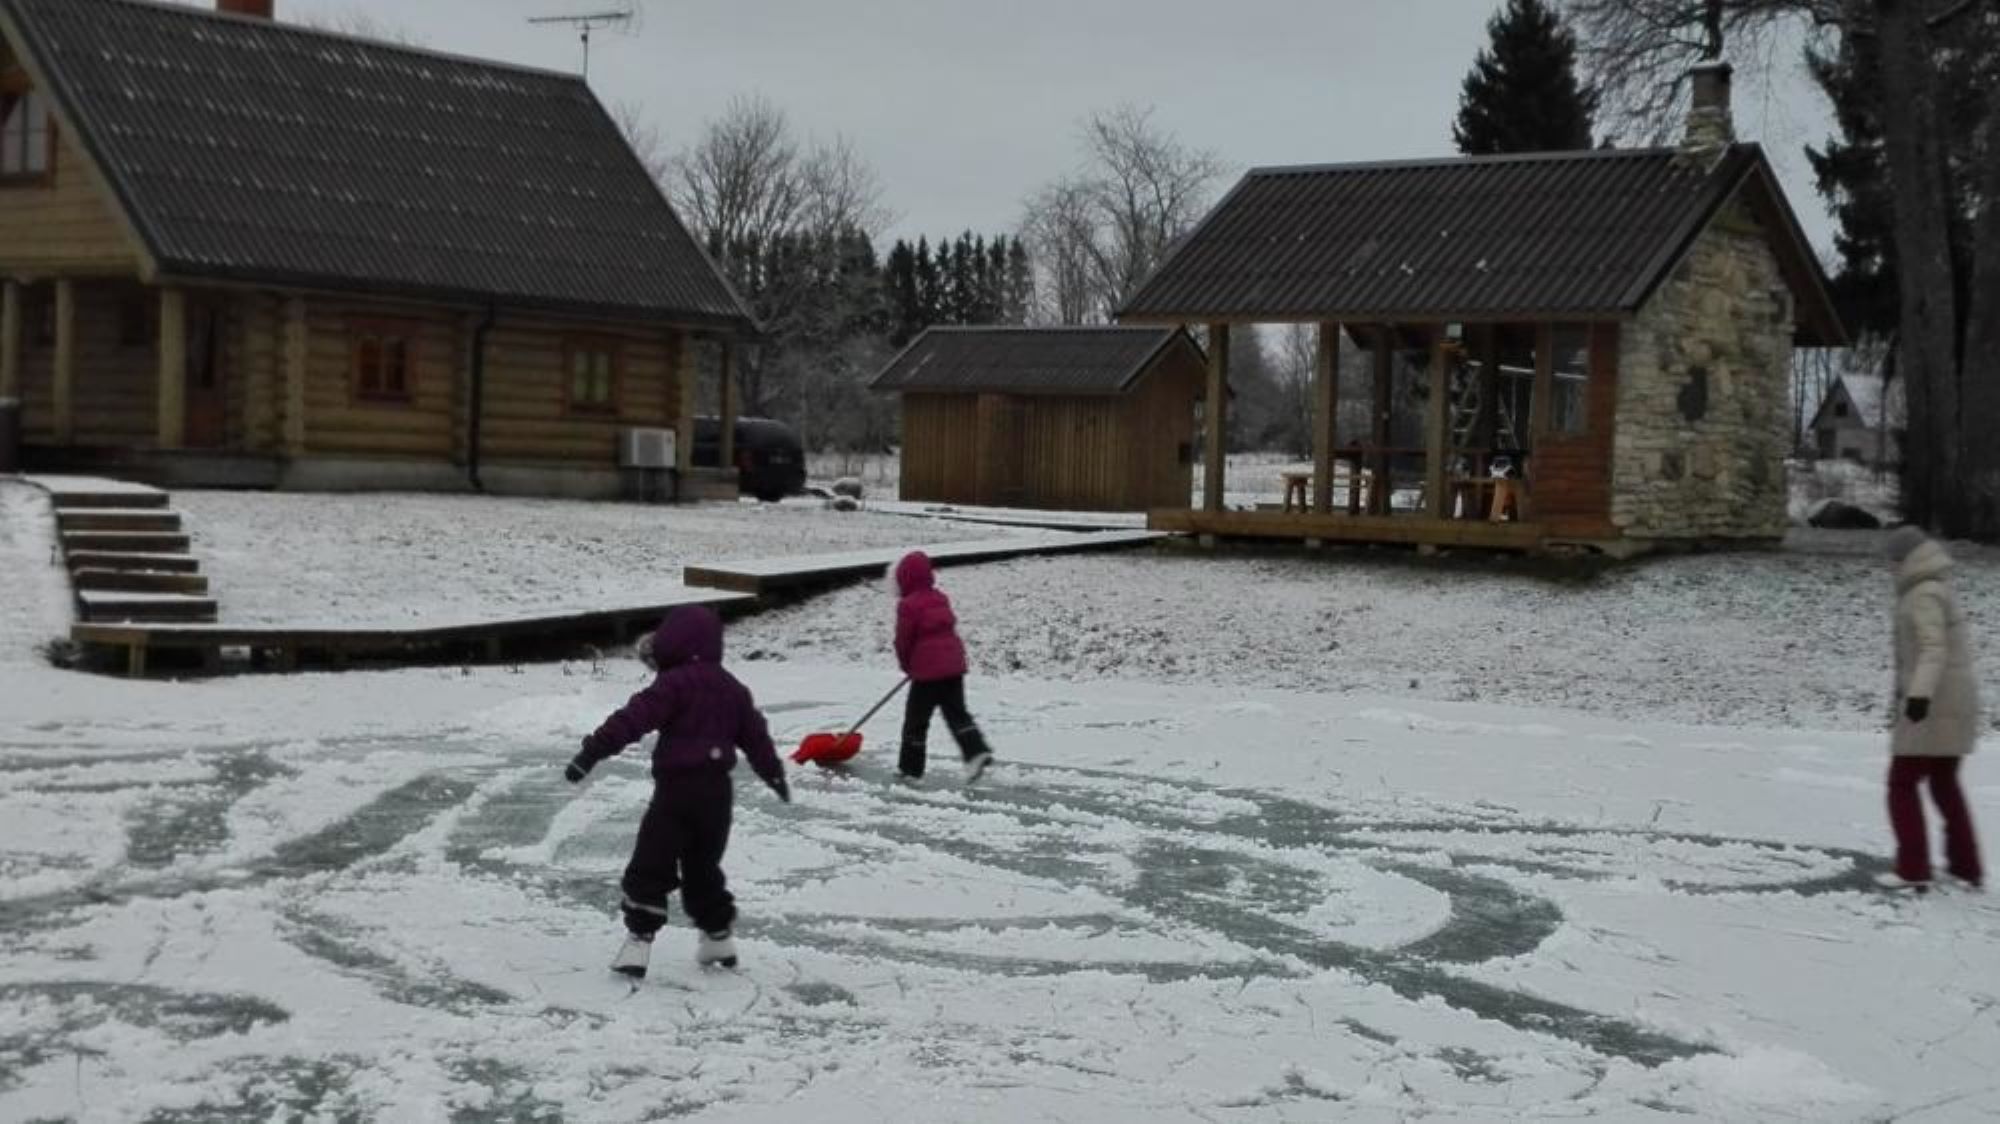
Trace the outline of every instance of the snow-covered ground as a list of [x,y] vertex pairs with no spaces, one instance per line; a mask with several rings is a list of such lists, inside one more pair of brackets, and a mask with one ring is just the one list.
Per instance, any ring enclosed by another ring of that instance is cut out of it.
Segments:
[[[1393,551],[1203,553],[1192,548],[1012,562],[945,572],[940,583],[953,596],[974,663],[981,674],[1283,688],[1332,695],[1362,691],[1450,701],[1575,708],[1621,718],[1854,730],[1875,729],[1887,707],[1890,579],[1872,534],[1801,532],[1787,551],[1661,558],[1636,565],[1577,571],[1495,556],[1430,561]],[[890,590],[876,582],[757,617],[738,626],[739,643],[777,658],[890,665]],[[1974,622],[1997,634],[1979,650],[1986,680],[2000,683],[2000,554],[1966,547],[1957,592]]]
[[[661,938],[654,976],[635,991],[604,969],[617,941],[616,880],[649,789],[640,760],[610,762],[580,791],[559,780],[575,739],[644,679],[633,661],[136,683],[57,672],[31,658],[61,582],[13,487],[0,490],[0,611],[0,1118],[131,1121],[223,1119],[868,1121],[1648,1120],[1972,1121],[2000,1115],[2000,904],[1959,892],[1900,900],[1865,887],[1882,865],[1881,737],[1867,728],[1883,676],[1883,574],[1864,549],[1671,560],[1564,583],[1509,563],[1421,565],[1383,555],[1108,555],[946,571],[977,662],[970,701],[1004,760],[979,790],[956,789],[942,730],[931,780],[905,787],[887,777],[895,714],[878,719],[854,773],[797,772],[791,807],[742,777],[729,870],[743,912],[739,971],[699,971],[683,920]],[[867,586],[734,626],[731,652],[785,742],[847,721],[891,683],[885,591]],[[1992,560],[1976,554],[1959,584],[1977,624],[1995,620]],[[1968,766],[1975,812],[1993,824],[2000,800],[1983,754]],[[800,532],[781,515],[749,532],[761,556]],[[373,561],[321,556],[327,572]]]
[[[697,970],[687,928],[664,933],[654,976],[635,992],[604,970],[616,942],[615,882],[649,787],[637,762],[611,762],[579,793],[557,775],[574,738],[637,681],[623,661],[596,675],[578,666],[116,685],[52,671],[6,671],[11,713],[0,754],[0,1119],[258,1119],[923,1120],[1652,1119],[1964,1120],[2000,1112],[1990,1061],[2000,1049],[2000,909],[1973,895],[1897,901],[1860,888],[1881,840],[1876,738],[1612,721],[1565,712],[1224,687],[981,678],[972,698],[1006,760],[979,791],[891,783],[879,744],[853,776],[801,773],[789,808],[744,781],[729,868],[742,907],[740,971]],[[875,668],[743,664],[784,738],[837,724],[888,678]],[[1974,802],[1989,813],[1998,795],[1974,761]]]
[[[680,588],[683,568],[690,563],[921,544],[939,541],[939,527],[882,514],[832,512],[816,501],[679,507],[450,495],[392,494],[290,494],[190,491],[175,493],[174,504],[186,515],[193,548],[211,577],[223,622],[242,624],[402,624],[490,619],[515,615],[649,603]],[[993,537],[1001,531],[959,532],[957,538]]]

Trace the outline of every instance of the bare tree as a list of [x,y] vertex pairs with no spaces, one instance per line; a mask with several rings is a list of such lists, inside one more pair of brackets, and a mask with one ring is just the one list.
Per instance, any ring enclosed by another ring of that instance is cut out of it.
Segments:
[[883,188],[875,169],[860,155],[846,136],[837,136],[830,141],[815,143],[799,166],[803,197],[799,218],[804,230],[819,232],[859,231],[873,239],[889,226],[895,217],[882,202]]
[[1152,110],[1128,105],[1092,114],[1080,128],[1087,162],[1079,172],[1043,187],[1026,200],[1023,229],[1042,274],[1039,287],[1046,301],[1043,316],[1065,324],[1109,320],[1118,308],[1156,268],[1176,239],[1192,228],[1205,210],[1226,164],[1214,152],[1192,148],[1154,123]]
[[805,202],[799,169],[799,146],[785,113],[764,97],[739,97],[731,101],[721,117],[708,123],[698,141],[672,158],[668,191],[683,219],[713,245],[725,247],[793,231]]
[[682,217],[710,244],[724,249],[799,233],[834,234],[855,230],[874,238],[891,220],[876,172],[844,136],[820,143],[801,139],[783,110],[762,96],[733,98],[722,116],[708,123],[697,141],[671,158],[666,175],[669,193]]

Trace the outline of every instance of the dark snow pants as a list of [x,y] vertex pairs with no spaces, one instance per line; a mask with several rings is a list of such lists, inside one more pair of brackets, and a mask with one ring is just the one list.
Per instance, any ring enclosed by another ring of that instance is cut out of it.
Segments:
[[967,709],[964,699],[964,680],[962,676],[941,680],[912,683],[906,702],[898,770],[906,776],[921,777],[925,771],[928,731],[934,714],[941,710],[963,757],[968,760],[989,750],[984,738]]
[[668,921],[668,897],[679,888],[684,908],[698,927],[707,933],[728,929],[737,915],[721,864],[731,830],[734,786],[727,769],[689,769],[654,777],[654,794],[640,825],[634,850],[622,880],[624,918],[631,933],[649,937]]
[[1962,757],[1893,756],[1886,785],[1888,810],[1897,845],[1896,874],[1907,881],[1922,882],[1932,879],[1926,820],[1918,788],[1926,781],[1944,826],[1946,866],[1952,875],[1977,884],[1983,883],[1983,870],[1971,815],[1958,779]]

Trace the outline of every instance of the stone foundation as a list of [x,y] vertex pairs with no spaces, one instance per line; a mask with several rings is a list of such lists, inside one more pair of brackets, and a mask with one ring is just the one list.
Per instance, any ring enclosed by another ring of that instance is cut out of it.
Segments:
[[1613,452],[1611,521],[1628,537],[1640,540],[1769,540],[1782,537],[1786,526],[1786,484],[1793,319],[1792,296],[1761,229],[1740,202],[1732,202],[1709,226],[1671,277],[1621,333],[1618,420]]

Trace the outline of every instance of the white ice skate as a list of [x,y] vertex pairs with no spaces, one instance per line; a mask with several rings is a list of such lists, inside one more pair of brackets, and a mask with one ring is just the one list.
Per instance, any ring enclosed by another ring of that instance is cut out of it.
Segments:
[[614,972],[641,980],[646,976],[652,944],[652,938],[629,933],[610,966]]
[[700,936],[697,953],[698,963],[703,966],[717,965],[728,968],[736,968],[738,961],[737,952],[730,929],[725,929],[712,932],[703,932]]
[[970,786],[978,782],[985,774],[993,763],[993,755],[989,752],[982,752],[964,761],[964,784]]
[[1930,881],[1918,881],[1905,879],[1892,872],[1877,873],[1872,880],[1877,887],[1883,890],[1895,893],[1904,893],[1925,894],[1931,889]]

